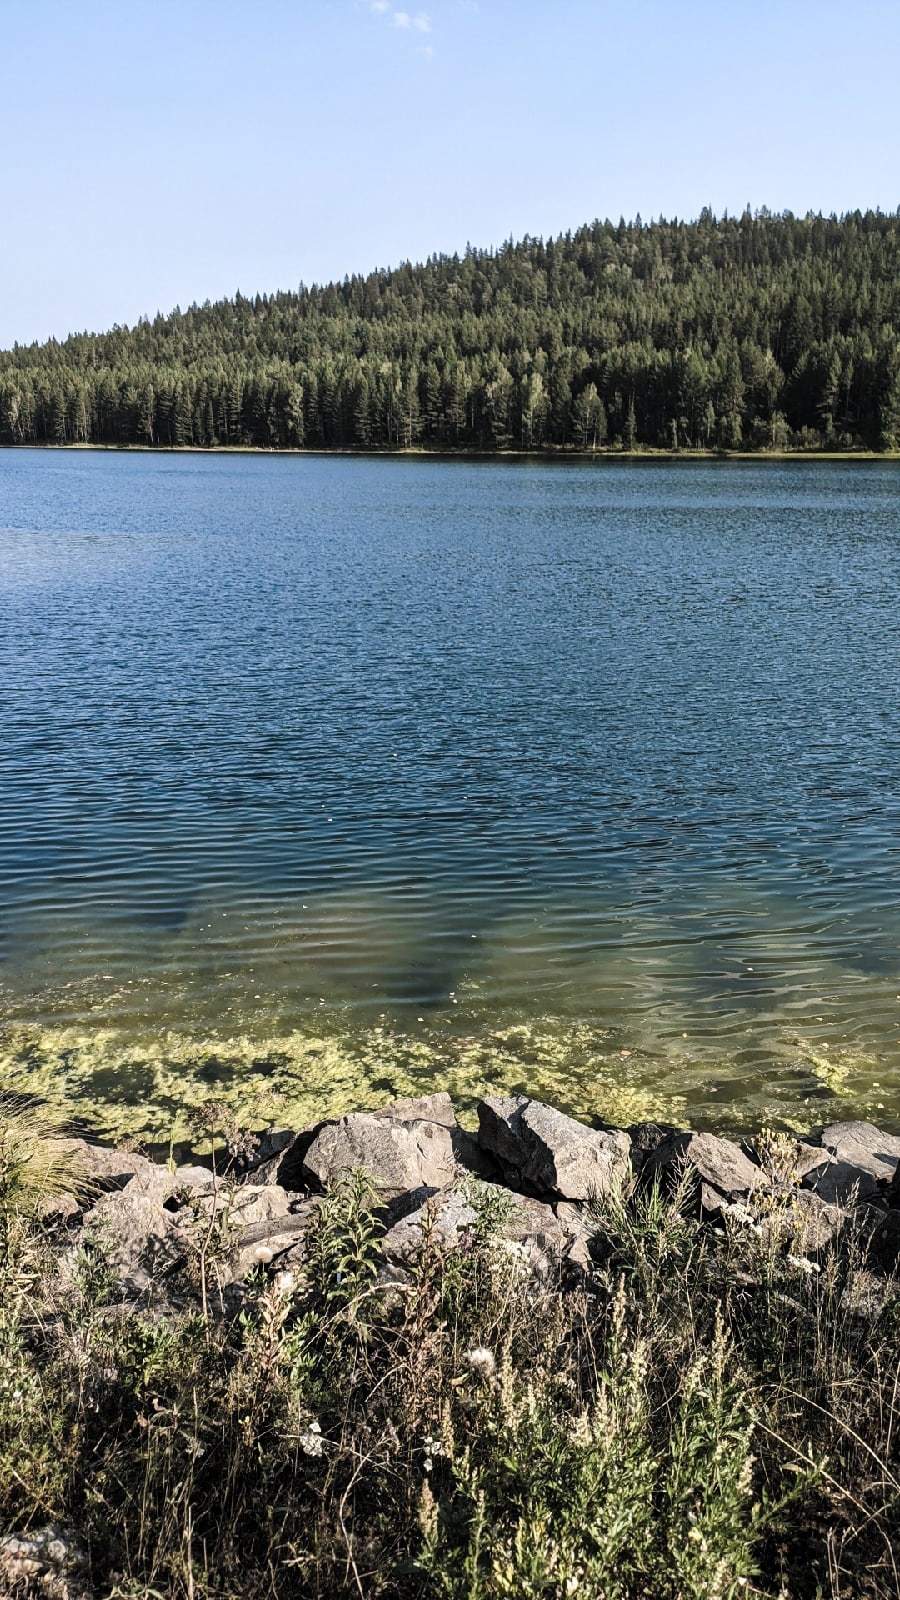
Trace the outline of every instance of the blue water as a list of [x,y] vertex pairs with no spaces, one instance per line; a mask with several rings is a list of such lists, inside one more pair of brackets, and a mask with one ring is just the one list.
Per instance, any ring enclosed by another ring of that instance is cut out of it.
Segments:
[[[900,1115],[900,723],[900,471],[895,463],[497,464],[454,461],[0,451],[0,1002],[22,1066],[21,1028],[46,1070],[53,1036],[81,1038],[80,1097],[113,1094],[89,1055],[89,1032],[102,1026],[131,1060],[150,1029],[182,1039],[250,1036],[257,1052],[289,1030],[396,1032],[419,1041],[419,1078],[438,1081],[454,1047],[518,1026],[540,1032],[565,1098],[565,1038],[587,1028],[606,1069],[684,1098],[702,1119],[726,1099],[736,1112],[831,1100],[889,1119]],[[114,1093],[131,1100],[154,1095],[148,1078]],[[522,1083],[535,1049],[518,1042]]]

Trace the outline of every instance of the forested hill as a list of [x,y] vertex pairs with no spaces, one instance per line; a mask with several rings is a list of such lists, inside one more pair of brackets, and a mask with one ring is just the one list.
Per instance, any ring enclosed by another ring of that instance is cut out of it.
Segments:
[[137,327],[20,348],[0,355],[0,441],[7,443],[99,443],[212,446],[514,449],[640,447],[750,449],[900,447],[900,214],[855,213],[839,219],[762,214],[719,219],[706,212],[694,223],[597,223],[548,242],[528,238],[493,252],[468,251],[297,292],[230,300],[140,322]]

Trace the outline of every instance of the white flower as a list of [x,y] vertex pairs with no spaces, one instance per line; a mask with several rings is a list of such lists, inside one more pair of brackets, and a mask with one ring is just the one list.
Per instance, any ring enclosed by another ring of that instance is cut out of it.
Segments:
[[496,1369],[495,1357],[490,1349],[483,1347],[477,1347],[465,1353],[464,1359],[472,1370],[479,1376],[486,1378],[492,1377]]
[[278,1293],[286,1296],[291,1294],[295,1286],[295,1275],[289,1270],[283,1270],[277,1274],[274,1280],[274,1287]]
[[312,1457],[320,1457],[323,1453],[323,1446],[324,1442],[321,1436],[321,1428],[319,1423],[315,1420],[310,1423],[305,1431],[301,1433],[298,1441],[302,1451]]
[[268,1265],[272,1260],[274,1253],[272,1249],[264,1245],[258,1245],[253,1252],[253,1260],[258,1264]]

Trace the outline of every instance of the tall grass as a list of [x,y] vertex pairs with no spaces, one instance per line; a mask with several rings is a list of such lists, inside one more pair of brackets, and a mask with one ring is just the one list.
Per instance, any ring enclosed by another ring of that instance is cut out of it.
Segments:
[[19,1531],[53,1522],[74,1529],[87,1551],[95,1595],[117,1600],[295,1600],[296,1596],[540,1600],[716,1600],[734,1596],[897,1596],[900,1305],[891,1285],[861,1315],[862,1249],[850,1235],[814,1270],[793,1253],[781,1229],[727,1221],[714,1231],[689,1218],[686,1191],[667,1197],[658,1190],[592,1207],[594,1272],[575,1286],[532,1273],[522,1250],[502,1239],[503,1196],[472,1183],[477,1220],[459,1250],[449,1252],[426,1220],[420,1257],[399,1283],[380,1276],[382,1222],[366,1179],[357,1174],[324,1199],[310,1226],[303,1270],[258,1269],[235,1316],[186,1309],[160,1321],[119,1305],[99,1240],[59,1268],[67,1250],[33,1210],[9,1199],[0,1208],[0,1526]]

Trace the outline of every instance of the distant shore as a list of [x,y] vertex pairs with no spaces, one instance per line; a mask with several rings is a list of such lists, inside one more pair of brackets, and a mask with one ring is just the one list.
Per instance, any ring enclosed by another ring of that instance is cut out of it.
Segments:
[[203,446],[199,445],[159,446],[134,443],[24,443],[2,444],[0,450],[65,452],[136,453],[151,455],[229,455],[327,457],[356,457],[374,459],[452,459],[470,461],[538,461],[544,463],[672,463],[748,461],[757,462],[883,462],[900,460],[900,451],[844,450],[733,451],[718,449],[671,450],[653,447],[632,451],[615,448],[598,449],[594,451],[554,448],[543,450],[496,450],[446,447],[440,448],[419,447],[385,448],[350,446],[319,447],[231,445]]

